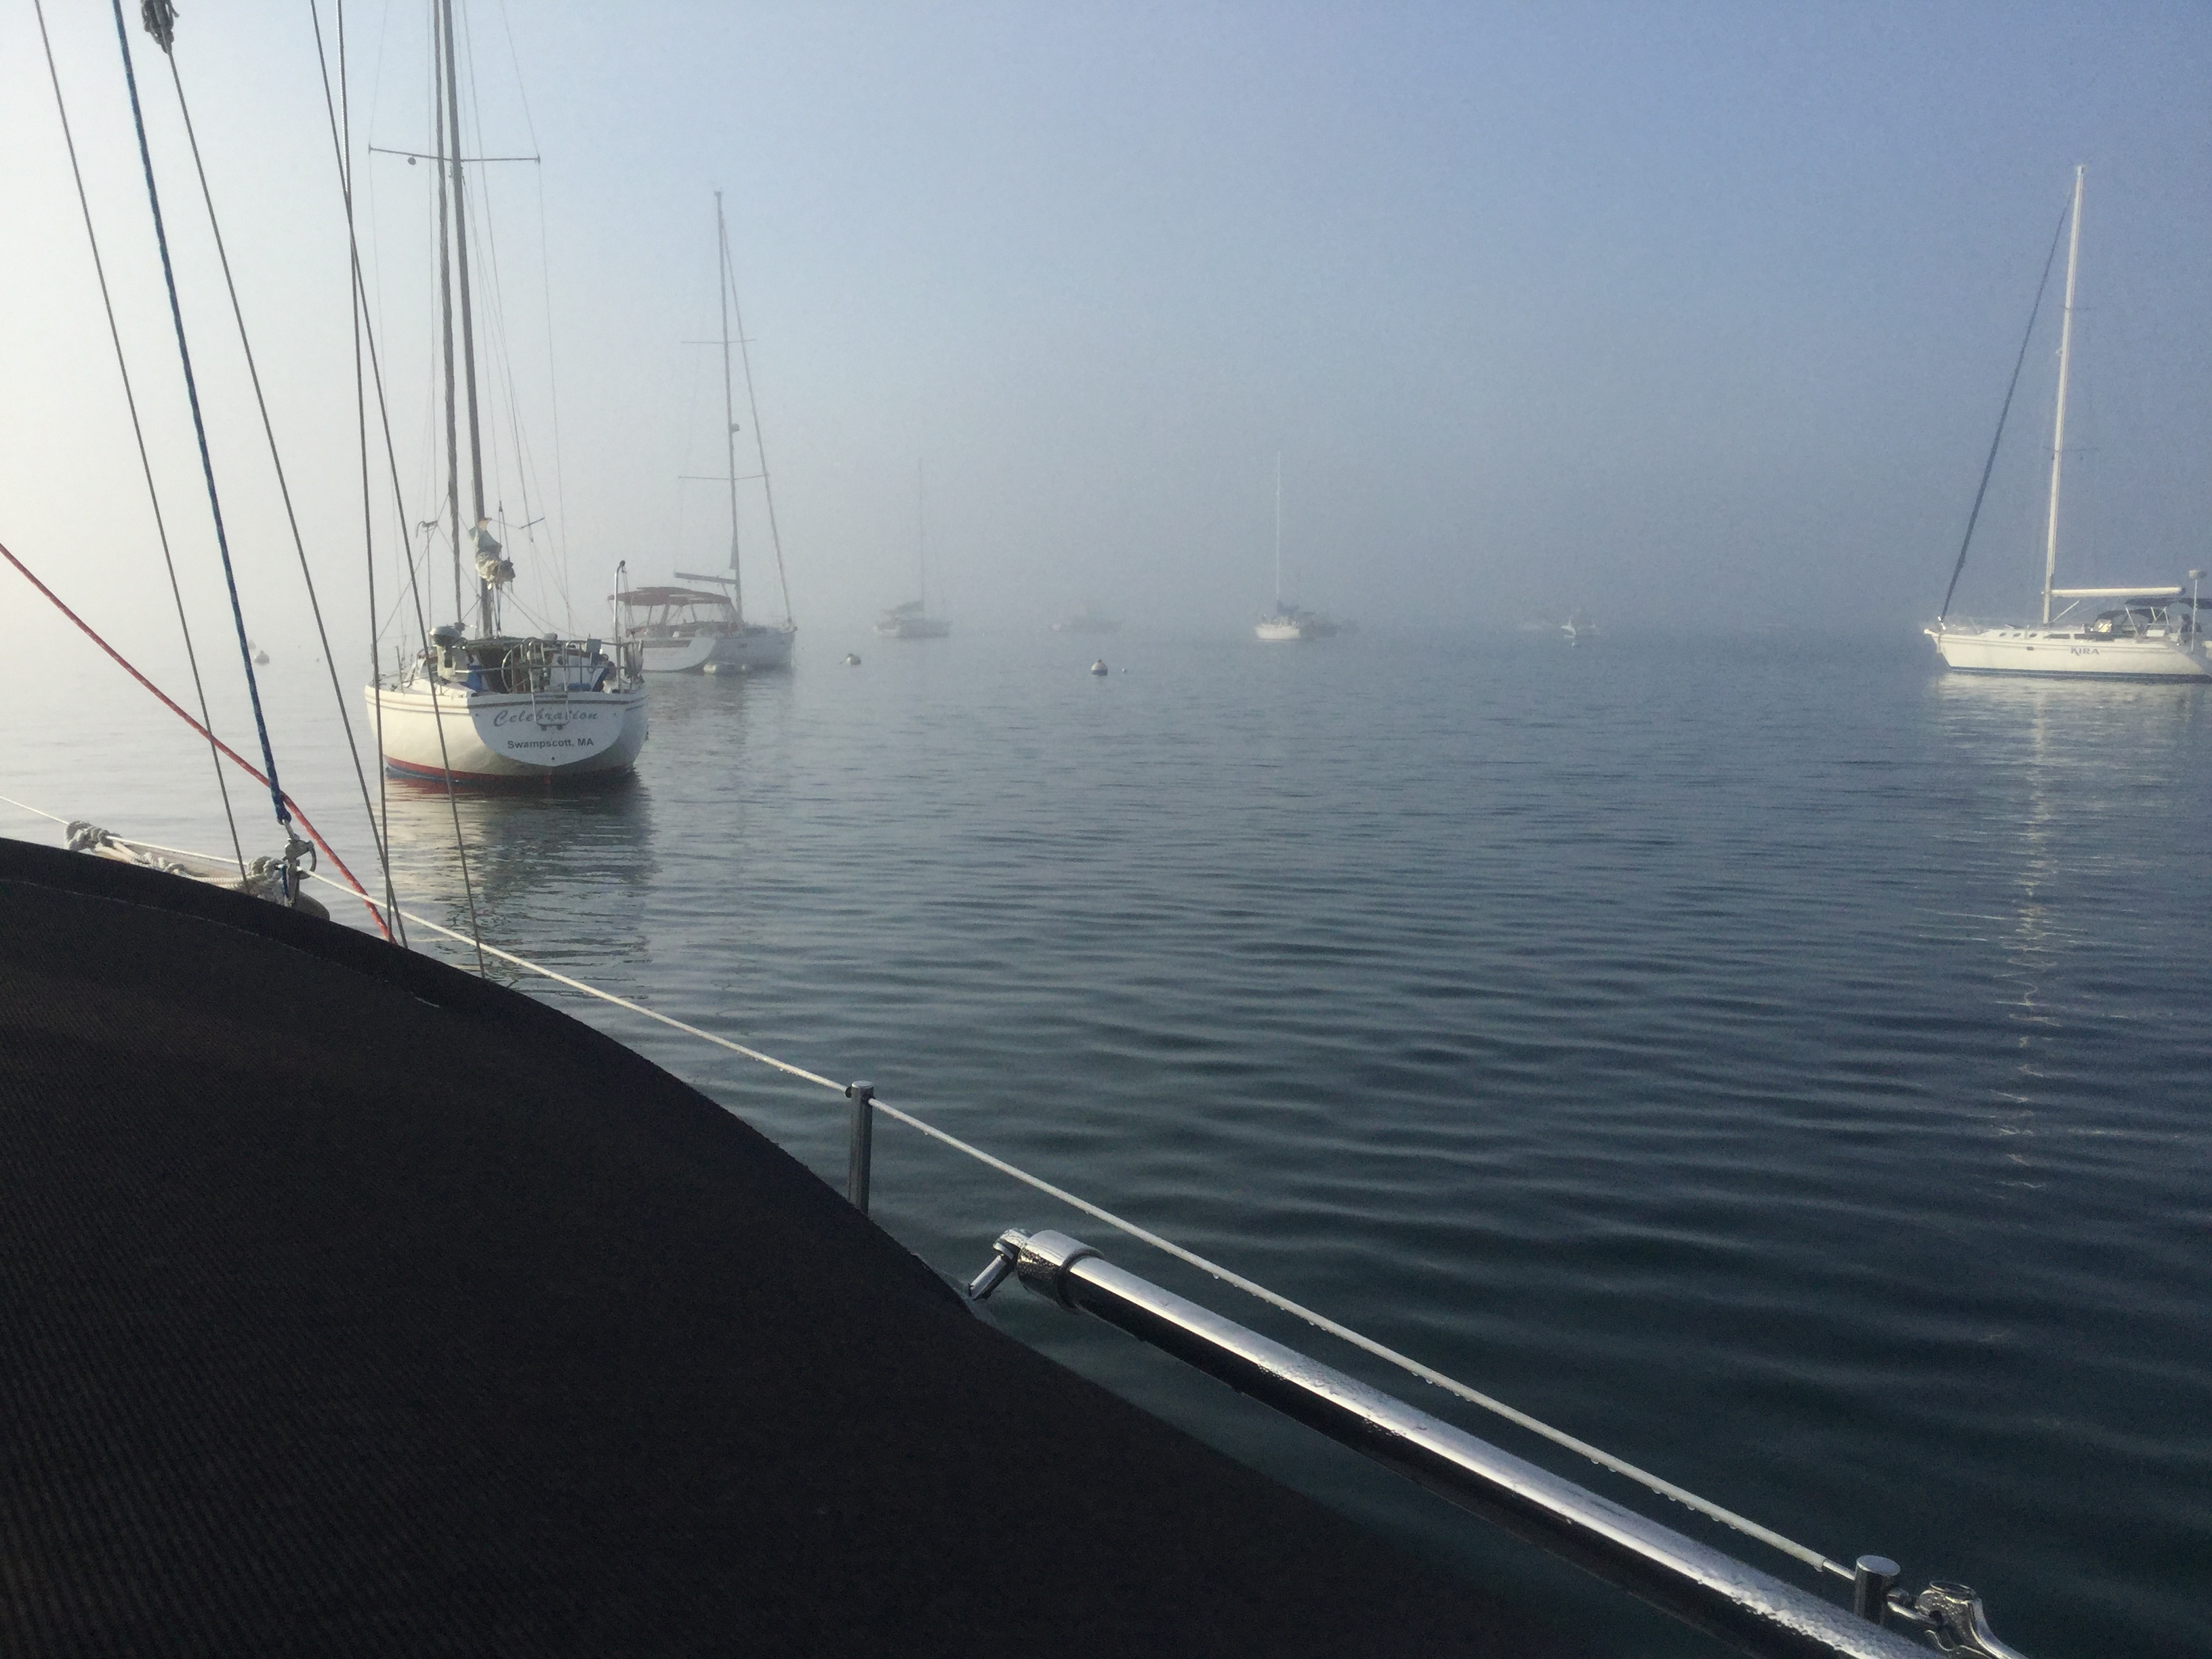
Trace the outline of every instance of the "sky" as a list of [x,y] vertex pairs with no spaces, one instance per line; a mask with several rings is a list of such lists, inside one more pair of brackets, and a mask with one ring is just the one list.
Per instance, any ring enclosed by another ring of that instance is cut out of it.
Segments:
[[[1086,601],[1149,628],[1232,634],[1271,602],[1278,457],[1286,597],[1377,628],[1502,628],[1582,608],[1610,629],[1915,629],[1939,604],[2075,164],[2088,170],[2063,552],[2070,578],[2169,581],[2212,556],[2212,9],[2198,5],[548,4],[463,0],[472,154],[538,156],[479,168],[477,270],[495,496],[529,617],[598,629],[621,561],[638,581],[718,567],[727,548],[720,453],[714,244],[714,191],[722,191],[800,649],[841,653],[879,608],[913,596],[921,471],[933,603],[964,628],[1037,629]],[[308,0],[210,0],[181,15],[175,52],[332,647],[357,681],[372,635],[342,202]],[[160,678],[183,673],[175,620],[30,0],[0,3],[0,538]],[[397,467],[374,428],[370,530],[384,659],[407,635],[398,529],[438,510],[429,168],[368,149],[426,147],[427,4],[352,0],[345,13],[357,211]],[[109,15],[91,0],[46,0],[47,20],[189,614],[215,649],[228,619]],[[270,650],[309,648],[307,600],[163,61],[125,8],[248,630]],[[1956,611],[2022,614],[2039,579],[2056,303],[2038,326]],[[74,669],[91,663],[12,572],[0,571],[0,619]],[[750,611],[783,609],[757,484],[739,526]]]

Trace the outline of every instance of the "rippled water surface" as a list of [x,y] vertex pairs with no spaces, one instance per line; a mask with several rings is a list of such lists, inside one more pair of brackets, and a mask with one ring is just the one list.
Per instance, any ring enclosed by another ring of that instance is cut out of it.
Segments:
[[[1843,1559],[1869,1550],[1984,1591],[1999,1634],[2039,1658],[2212,1648],[2211,954],[2204,897],[2212,688],[2024,682],[1943,675],[1906,642],[1766,638],[1352,638],[1300,646],[1116,637],[1105,680],[1084,673],[1096,642],[1010,636],[851,645],[824,633],[789,676],[656,683],[653,736],[634,787],[585,799],[465,801],[477,908],[490,940],[834,1076],[872,1078],[884,1097],[1514,1403]],[[1108,1332],[1011,1293],[993,1316],[1123,1392],[1607,1641],[1697,1651],[1636,1608]],[[966,1276],[1006,1224],[1060,1224],[1131,1267],[1437,1409],[1450,1403],[994,1175],[886,1125],[875,1170],[878,1216],[941,1269]],[[9,792],[62,812],[211,845],[204,760],[129,708],[73,734],[16,743]],[[843,1103],[615,1012],[578,1007],[842,1180]],[[409,793],[392,802],[399,878],[428,915],[466,915],[443,798]],[[350,777],[302,714],[293,791],[346,823]],[[1454,1406],[1446,1413],[1524,1452],[1518,1433]],[[1629,1495],[1549,1449],[1540,1462]]]

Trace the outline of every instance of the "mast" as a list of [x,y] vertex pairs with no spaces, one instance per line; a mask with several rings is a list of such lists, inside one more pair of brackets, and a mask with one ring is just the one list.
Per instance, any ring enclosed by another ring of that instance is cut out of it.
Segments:
[[438,15],[434,4],[432,38],[434,58],[434,141],[439,182],[438,209],[438,256],[448,486],[447,494],[452,536],[456,623],[466,616],[463,600],[455,361],[447,173],[447,128],[445,115],[446,81],[441,72],[445,45],[437,25]]
[[742,307],[736,295],[733,263],[730,258],[726,225],[721,234],[721,258],[727,281],[732,315],[735,324],[740,367],[746,380],[750,416],[755,437],[759,474],[763,488],[763,499],[782,597],[784,617],[787,627],[793,622],[787,582],[764,446],[764,435],[758,414],[757,391],[750,367],[749,349],[742,319]]
[[1275,462],[1274,516],[1275,610],[1278,615],[1282,612],[1281,491],[1281,457],[1279,451]]
[[[453,0],[437,0],[443,44],[446,118],[451,139],[450,181],[461,329],[461,357],[465,374],[472,483],[473,526],[479,530],[487,523],[471,295],[453,14]],[[487,635],[494,632],[493,585],[478,572],[479,630]],[[456,501],[456,557],[459,544],[459,527]]]
[[926,501],[923,479],[923,462],[917,459],[917,608],[919,614],[927,616],[926,594]]
[[729,495],[731,578],[737,621],[741,627],[744,622],[742,587],[738,560],[738,503],[735,468],[735,435],[737,429],[732,399],[729,295],[731,283],[722,191],[715,191],[718,248],[718,299],[720,307],[721,331],[720,337],[725,397],[726,476]]
[[2079,233],[2086,165],[2077,165],[2073,191],[2067,272],[2063,303],[2046,536],[2046,553],[2042,616],[2045,624],[2050,623],[2058,535],[2061,478],[2079,246]]

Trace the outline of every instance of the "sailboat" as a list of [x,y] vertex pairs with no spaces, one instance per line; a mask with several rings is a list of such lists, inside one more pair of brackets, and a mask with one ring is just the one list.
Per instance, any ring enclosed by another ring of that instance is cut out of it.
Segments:
[[[473,784],[616,775],[629,771],[647,735],[648,718],[636,648],[596,640],[514,635],[501,629],[502,597],[516,570],[491,531],[487,511],[452,0],[436,0],[432,17],[441,299],[447,490],[446,521],[453,539],[456,611],[463,610],[465,545],[473,554],[475,626],[464,615],[432,630],[411,660],[365,689],[387,772]],[[465,414],[473,514],[461,516],[460,434]]]
[[[2188,598],[2179,586],[2057,586],[2060,505],[2085,169],[2077,165],[2068,215],[2068,248],[2047,506],[2040,622],[1986,623],[1950,621],[1943,613],[1924,630],[1948,667],[1969,671],[2052,675],[2169,678],[2212,678],[2212,657],[2199,623],[2201,571],[2191,570]],[[2106,602],[2091,616],[2077,616],[2084,605]]]
[[942,638],[949,635],[951,625],[949,620],[928,615],[926,600],[926,506],[921,463],[917,463],[917,542],[916,545],[917,597],[914,600],[892,607],[883,613],[873,629],[878,636],[889,639]]
[[1285,604],[1282,592],[1281,483],[1281,459],[1278,453],[1275,467],[1274,514],[1274,603],[1273,610],[1261,617],[1255,625],[1255,636],[1262,642],[1278,642],[1315,639],[1333,635],[1340,630],[1338,625],[1320,613]]
[[784,568],[747,345],[738,311],[734,340],[731,330],[736,302],[722,192],[715,191],[721,351],[725,398],[726,482],[730,514],[729,566],[726,573],[675,572],[678,580],[707,585],[702,589],[658,587],[623,591],[614,597],[625,614],[622,637],[639,646],[644,672],[743,672],[789,665],[797,632],[790,614],[787,583],[783,584],[784,617],[779,624],[747,622],[739,560],[739,503],[736,453],[732,347],[736,346],[746,382],[758,470],[780,581]]

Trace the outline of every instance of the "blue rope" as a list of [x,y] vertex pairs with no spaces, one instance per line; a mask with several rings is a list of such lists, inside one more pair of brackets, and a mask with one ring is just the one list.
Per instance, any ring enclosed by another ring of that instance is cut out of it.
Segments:
[[277,822],[290,833],[293,821],[283,796],[258,691],[185,334],[120,0],[112,0],[112,8],[171,311],[234,621],[270,795]]

